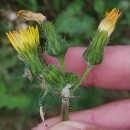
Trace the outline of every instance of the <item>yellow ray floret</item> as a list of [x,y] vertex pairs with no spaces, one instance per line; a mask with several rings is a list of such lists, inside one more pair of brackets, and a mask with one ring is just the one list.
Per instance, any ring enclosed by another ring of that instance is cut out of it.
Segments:
[[39,43],[39,33],[37,25],[35,29],[32,25],[32,27],[29,26],[29,27],[25,29],[22,28],[18,31],[20,32],[15,31],[7,33],[6,34],[9,40],[12,44],[14,48],[15,48],[18,53],[21,53],[21,51],[23,52],[29,48],[33,48],[37,46]]
[[120,16],[122,12],[118,12],[120,11],[115,8],[113,9],[112,10],[110,13],[106,12],[105,18],[102,20],[98,28],[98,29],[102,31],[103,30],[108,31],[108,38],[110,35],[113,31],[115,27],[115,25],[119,16]]

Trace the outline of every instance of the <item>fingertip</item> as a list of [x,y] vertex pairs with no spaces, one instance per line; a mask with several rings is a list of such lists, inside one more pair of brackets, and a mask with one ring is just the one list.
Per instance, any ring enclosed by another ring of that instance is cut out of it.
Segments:
[[107,129],[97,127],[97,126],[92,125],[85,123],[73,121],[63,121],[65,122],[61,122],[55,125],[50,129],[48,130],[105,130]]
[[46,120],[35,127],[31,129],[33,130],[48,130],[54,125],[60,122],[61,121],[59,117],[56,117]]
[[79,74],[80,77],[81,75],[84,71],[85,70],[87,65],[86,66],[86,62],[83,57],[83,54],[86,48],[82,47],[72,47],[70,48],[69,48],[66,54],[65,58],[65,62],[66,70],[70,72],[75,72]]

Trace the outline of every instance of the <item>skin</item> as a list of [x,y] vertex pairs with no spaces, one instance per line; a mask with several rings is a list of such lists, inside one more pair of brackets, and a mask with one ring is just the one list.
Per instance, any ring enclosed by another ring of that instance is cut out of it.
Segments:
[[[57,117],[49,119],[40,124],[31,130],[130,130],[130,99],[125,99],[123,100],[114,102],[91,109],[70,113],[70,117],[69,121],[61,122],[60,121],[60,117]],[[92,69],[87,77],[81,85],[81,86],[85,86],[89,85],[98,87],[103,88],[121,90],[129,90],[130,88],[130,46],[126,45],[127,46],[120,46],[106,47],[104,51],[104,55],[103,62],[99,65],[97,65]],[[83,58],[83,52],[84,52],[86,48],[80,47],[75,47],[73,48],[69,48],[65,57],[65,64],[66,70],[70,72],[74,72],[78,73],[79,77],[82,75],[86,68],[87,67],[84,59]],[[51,64],[55,64],[60,67],[59,63],[56,59],[46,55],[47,54],[43,54],[43,58],[46,62]]]

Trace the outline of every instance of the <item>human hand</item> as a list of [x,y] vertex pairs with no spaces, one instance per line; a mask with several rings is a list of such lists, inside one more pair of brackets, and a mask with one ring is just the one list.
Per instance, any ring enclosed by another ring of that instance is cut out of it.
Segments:
[[[59,117],[52,118],[47,120],[31,130],[130,130],[130,99],[126,99],[124,100],[115,102],[104,105],[93,109],[70,113],[69,116],[69,121],[61,122]],[[130,46],[115,46],[111,47],[106,47],[104,53],[104,57],[103,62],[99,65],[95,66],[90,72],[87,77],[82,84],[82,86],[86,86],[89,85],[103,88],[114,89],[125,89],[129,90],[130,88],[130,58],[129,60],[130,54]],[[73,47],[75,48],[70,48],[67,53],[65,58],[65,62],[66,70],[70,72],[75,72],[79,74],[80,77],[85,70],[86,66],[86,64],[82,56],[85,49],[86,48],[77,47]],[[59,63],[55,59],[50,57],[46,55],[43,56],[47,63],[50,63],[55,64],[59,66]]]

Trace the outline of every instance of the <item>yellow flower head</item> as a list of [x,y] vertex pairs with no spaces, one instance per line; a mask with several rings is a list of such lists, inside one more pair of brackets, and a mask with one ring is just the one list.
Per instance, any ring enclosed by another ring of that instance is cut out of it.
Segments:
[[101,22],[98,28],[101,32],[102,31],[104,30],[108,32],[108,38],[110,36],[113,31],[115,27],[115,25],[119,16],[120,16],[122,12],[118,12],[120,11],[118,10],[116,8],[112,9],[112,11],[110,13],[106,12],[106,15],[104,16],[106,16]]
[[7,33],[6,34],[9,40],[12,44],[14,48],[15,48],[18,53],[20,53],[24,52],[30,48],[34,48],[38,46],[36,45],[39,45],[39,33],[37,25],[35,29],[32,25],[32,27],[29,26],[29,27],[25,29],[22,28],[18,31],[20,32],[15,31]]

